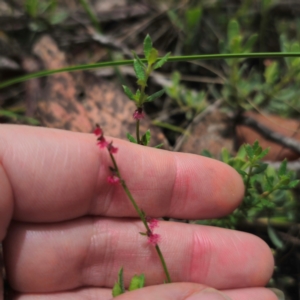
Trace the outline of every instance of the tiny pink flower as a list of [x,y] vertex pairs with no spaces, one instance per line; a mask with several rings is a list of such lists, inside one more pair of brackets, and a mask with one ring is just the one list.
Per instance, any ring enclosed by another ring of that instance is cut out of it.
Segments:
[[133,116],[133,118],[136,120],[140,120],[144,118],[143,108],[142,110],[142,108],[138,108],[134,111]]
[[99,125],[97,124],[96,123],[96,127],[93,132],[96,136],[100,136],[104,133],[103,132]]
[[100,149],[107,147],[109,144],[108,143],[103,136],[100,136],[98,139],[97,146],[98,144],[99,148],[102,148]]
[[151,232],[148,236],[148,243],[154,245],[154,246],[157,245],[160,240],[160,235],[158,234],[154,234]]
[[114,154],[118,152],[118,148],[113,146],[112,143],[111,141],[111,143],[107,145],[107,148],[111,154]]
[[115,175],[111,175],[107,177],[107,182],[111,184],[115,184],[119,182],[120,181],[119,177],[118,177]]
[[158,227],[158,220],[154,218],[150,217],[147,217],[146,220],[149,225],[150,230],[152,231],[156,228]]

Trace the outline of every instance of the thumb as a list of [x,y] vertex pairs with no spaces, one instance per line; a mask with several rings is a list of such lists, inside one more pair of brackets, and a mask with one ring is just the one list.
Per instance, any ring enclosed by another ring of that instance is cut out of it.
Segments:
[[147,287],[123,294],[117,297],[118,300],[141,300],[139,299],[148,300],[158,299],[161,300],[231,300],[231,298],[224,294],[212,288],[203,285],[191,283],[170,283],[172,284],[167,284],[152,286]]

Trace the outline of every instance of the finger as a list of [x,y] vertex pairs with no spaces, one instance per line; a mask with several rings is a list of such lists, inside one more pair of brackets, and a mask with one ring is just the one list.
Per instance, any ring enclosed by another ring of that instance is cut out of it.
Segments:
[[[136,213],[127,198],[121,186],[112,186],[107,183],[107,177],[110,173],[108,168],[111,164],[107,151],[96,147],[95,137],[90,134],[74,133],[58,130],[20,126],[10,126],[2,125],[0,129],[0,156],[14,192],[14,219],[21,221],[34,222],[43,222],[62,221],[82,216],[87,214],[109,216],[136,216]],[[233,210],[240,202],[243,196],[244,188],[240,175],[228,166],[218,161],[195,155],[169,152],[157,149],[153,149],[114,139],[114,143],[119,149],[116,157],[121,173],[138,204],[148,214],[154,217],[163,216],[196,219],[222,216]]]
[[[160,284],[166,279],[160,262],[153,246],[147,243],[147,238],[138,233],[145,231],[140,221],[91,218],[82,218],[77,220],[50,225],[41,225],[16,223],[11,227],[4,245],[7,272],[10,283],[15,290],[22,292],[53,292],[68,290],[87,286],[112,287],[116,280],[120,267],[124,266],[125,283],[128,287],[130,278],[136,274],[145,273],[147,285]],[[192,282],[205,284],[218,289],[225,289],[264,286],[271,276],[273,269],[273,258],[269,248],[264,242],[255,236],[241,232],[205,226],[167,222],[161,222],[156,232],[161,235],[160,245],[173,282]]]
[[[117,298],[121,300],[151,300],[155,299],[164,300],[215,300],[223,300],[235,300],[278,300],[273,292],[265,288],[258,288],[238,289],[236,290],[219,292],[213,289],[199,284],[185,283],[174,283],[170,284],[147,287],[134,291],[125,293]],[[60,299],[69,300],[91,300],[96,299],[107,300],[111,300],[111,290],[106,290],[94,288],[86,288],[84,289],[69,292],[49,294],[48,295],[40,294],[16,295],[12,300],[62,300]]]

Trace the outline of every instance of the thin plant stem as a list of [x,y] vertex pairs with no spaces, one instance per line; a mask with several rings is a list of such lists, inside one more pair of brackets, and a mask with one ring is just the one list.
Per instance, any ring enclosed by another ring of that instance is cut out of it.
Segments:
[[[135,201],[127,186],[125,182],[122,178],[116,162],[114,156],[109,152],[110,157],[113,163],[115,172],[119,178],[122,186],[124,190],[131,202],[139,216],[143,223],[145,227],[147,232],[151,232],[151,231],[148,225],[145,214],[143,212],[138,206]],[[168,283],[171,283],[171,279],[170,276],[165,260],[158,244],[156,244],[155,247],[164,270],[167,280]]]
[[[70,72],[82,70],[89,70],[99,68],[118,66],[127,65],[132,65],[134,60],[121,60],[119,61],[113,61],[97,63],[80,65],[66,67],[59,69],[46,70],[38,72],[15,78],[0,83],[0,89],[14,84],[26,81],[31,79],[43,77],[59,73],[66,72]],[[183,56],[174,56],[168,58],[167,62],[187,61],[200,60],[215,60],[222,59],[245,58],[267,58],[296,57],[300,57],[300,52],[263,52],[261,53],[245,53],[223,54],[195,55]],[[145,58],[140,61],[146,62]]]
[[250,165],[248,174],[247,175],[247,180],[245,184],[245,195],[246,197],[249,193],[250,180],[252,175],[253,166],[251,165]]
[[140,127],[139,129],[140,125],[140,120],[137,120],[136,123],[136,135],[137,143],[140,144],[140,129],[139,131]]
[[161,261],[165,274],[167,278],[167,282],[170,283],[171,283],[171,280],[169,272],[167,267],[162,253],[159,246],[156,243],[155,248]]

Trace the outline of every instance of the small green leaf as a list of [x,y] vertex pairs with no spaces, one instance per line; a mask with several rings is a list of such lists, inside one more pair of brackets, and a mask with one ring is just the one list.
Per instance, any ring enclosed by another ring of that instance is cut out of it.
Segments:
[[112,296],[115,297],[119,296],[119,295],[123,294],[120,284],[118,282],[116,283],[115,284],[112,290]]
[[150,143],[151,135],[150,130],[149,128],[143,136],[142,136],[141,140],[144,146],[145,144],[146,146]]
[[284,247],[284,246],[283,242],[282,242],[273,228],[269,223],[268,225],[268,229],[267,227],[268,235],[269,237],[272,242],[275,246],[275,247],[279,249],[283,249]]
[[157,60],[158,56],[158,51],[154,48],[152,48],[149,54],[148,60],[148,64],[150,65],[154,64]]
[[201,6],[194,8],[190,8],[186,11],[185,16],[186,21],[188,28],[186,29],[193,31],[196,29],[193,27],[197,26],[195,25],[200,22],[202,14],[202,7]]
[[287,171],[287,159],[284,159],[281,164],[278,171],[278,175],[281,176],[285,175]]
[[271,148],[266,148],[268,149],[263,150],[260,155],[257,156],[256,159],[259,160],[266,156],[268,153],[270,149]]
[[246,43],[245,44],[244,48],[244,52],[252,52],[254,44],[255,44],[258,38],[258,34],[252,34],[248,39]]
[[213,157],[210,151],[206,149],[204,149],[201,153],[201,155],[206,157],[213,158]]
[[139,63],[141,67],[145,69],[146,67],[146,66],[139,57],[134,51],[132,51],[134,58],[135,59],[136,59],[138,63]]
[[227,148],[222,148],[221,153],[221,158],[223,162],[228,163],[228,162],[230,158],[230,154]]
[[151,95],[146,98],[145,102],[150,102],[160,97],[164,94],[165,90],[163,89]]
[[57,12],[51,16],[50,20],[49,20],[52,25],[56,25],[62,23],[64,21],[69,17],[69,13],[66,11],[61,11],[59,12],[59,11]]
[[300,180],[295,180],[291,181],[288,185],[288,188],[291,189],[295,188],[298,184],[299,184]]
[[249,160],[253,160],[252,159],[254,155],[253,149],[251,145],[247,144],[245,146],[245,150],[247,154]]
[[149,60],[149,56],[152,48],[152,41],[150,36],[149,35],[148,33],[144,40],[144,54],[146,59]]
[[[280,183],[281,187],[280,188],[282,188],[282,186],[288,185],[290,182],[290,177],[285,175],[281,176],[280,177]],[[286,189],[285,187],[284,189]]]
[[163,66],[167,61],[171,53],[172,52],[168,52],[167,54],[158,61],[155,63],[154,68],[155,69],[157,69]]
[[129,99],[135,101],[135,96],[127,86],[123,85],[122,86],[123,88],[125,93]]
[[255,149],[254,154],[256,156],[257,156],[261,154],[262,152],[262,148],[263,147],[259,146]]
[[239,174],[243,176],[247,176],[247,173],[244,171],[240,169],[236,169],[236,170]]
[[227,34],[229,42],[230,44],[233,40],[233,39],[240,35],[240,29],[238,21],[234,19],[233,19],[229,22],[227,30]]
[[138,101],[141,95],[141,93],[140,89],[137,89],[135,96],[135,100]]
[[158,148],[158,149],[162,147],[164,144],[162,143],[160,144],[159,144],[155,146],[154,147],[154,148]]
[[128,290],[131,291],[142,288],[143,286],[144,288],[145,278],[144,274],[139,275],[141,276],[136,275],[135,274],[131,280]]
[[123,267],[121,267],[120,271],[119,269],[118,278],[118,282],[116,283],[115,284],[113,288],[112,293],[113,297],[116,297],[121,294],[125,293],[124,281],[123,276]]
[[123,274],[123,267],[121,267],[120,271],[119,269],[118,278],[118,283],[119,283],[123,293],[125,293],[124,281]]
[[258,174],[263,172],[267,169],[268,165],[269,164],[264,163],[260,163],[258,167],[253,170],[252,173],[253,175]]
[[137,78],[142,81],[145,81],[146,78],[144,69],[140,64],[137,59],[134,59],[134,64],[133,62],[134,67],[134,70]]
[[266,83],[271,85],[275,83],[279,77],[280,73],[279,75],[278,63],[277,62],[273,62],[268,66],[267,66],[264,73],[264,78],[265,76]]
[[133,143],[137,144],[137,140],[129,133],[126,134],[128,140],[132,143]]

